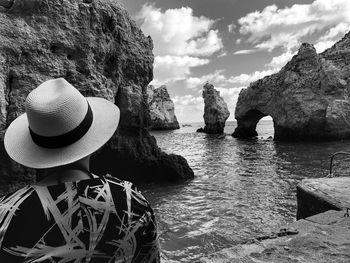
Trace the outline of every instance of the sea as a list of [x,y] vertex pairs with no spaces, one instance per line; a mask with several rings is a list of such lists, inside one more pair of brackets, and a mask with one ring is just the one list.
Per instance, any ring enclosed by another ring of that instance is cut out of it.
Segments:
[[[261,120],[257,127],[258,137],[250,139],[236,139],[231,136],[236,126],[236,122],[226,122],[225,136],[210,135],[195,132],[199,127],[203,127],[204,123],[189,123],[177,130],[171,131],[155,131],[150,133],[156,138],[158,145],[163,151],[181,155],[186,158],[195,175],[194,179],[182,183],[161,185],[143,185],[141,189],[154,210],[158,224],[159,238],[162,262],[198,262],[201,258],[221,250],[244,242],[248,240],[268,233],[277,227],[282,227],[296,220],[297,201],[296,196],[296,186],[303,178],[315,178],[324,177],[329,174],[331,156],[336,152],[343,151],[350,151],[350,141],[322,142],[277,142],[272,139],[274,133],[273,122],[269,120]],[[350,163],[349,156],[341,155],[335,158],[333,170],[333,175],[348,175],[350,171]]]

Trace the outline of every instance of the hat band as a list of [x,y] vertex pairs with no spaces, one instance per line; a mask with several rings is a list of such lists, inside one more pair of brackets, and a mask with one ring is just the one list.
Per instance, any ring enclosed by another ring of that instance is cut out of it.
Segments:
[[88,102],[88,108],[87,113],[83,121],[74,129],[64,134],[56,136],[44,136],[37,134],[30,129],[30,127],[29,126],[30,134],[33,140],[37,145],[45,148],[49,148],[51,149],[64,147],[70,145],[74,143],[83,137],[87,132],[91,126],[93,119],[93,114],[90,106]]

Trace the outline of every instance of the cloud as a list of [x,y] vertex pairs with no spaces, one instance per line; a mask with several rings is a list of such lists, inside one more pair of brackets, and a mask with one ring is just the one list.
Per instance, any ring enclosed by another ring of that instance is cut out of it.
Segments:
[[[248,74],[243,74],[227,77],[225,75],[223,70],[218,70],[211,74],[204,75],[199,77],[191,77],[185,80],[185,84],[187,88],[196,90],[200,90],[207,81],[212,84],[216,87],[222,87],[227,88],[229,87],[236,89],[238,85],[239,89],[243,86],[248,86],[250,83],[269,75],[276,73],[280,68],[271,68],[264,70],[260,71],[256,71],[252,73]],[[232,86],[237,86],[233,87]]]
[[145,4],[137,15],[136,18],[142,22],[141,28],[145,34],[150,34],[155,44],[154,49],[155,54],[159,56],[166,55],[186,55],[191,56],[195,55],[202,56],[209,56],[222,48],[222,43],[221,39],[218,35],[218,31],[211,29],[215,21],[203,16],[197,17],[193,15],[193,10],[188,7],[184,7],[176,9],[168,9],[163,12],[161,9],[151,5]]
[[225,97],[238,96],[238,95],[240,92],[244,87],[227,88],[218,87],[214,88],[220,92],[220,96]]
[[225,51],[221,52],[217,57],[219,58],[227,56],[227,52]]
[[276,73],[279,70],[277,69],[266,69],[268,70],[256,71],[250,74],[241,74],[237,76],[233,76],[228,79],[227,82],[230,83],[235,84],[239,84],[244,86],[248,86],[251,82],[255,81],[269,75]]
[[329,48],[337,42],[337,40],[343,36],[349,31],[349,27],[350,25],[346,23],[341,23],[327,31],[326,34],[320,38],[318,40],[315,45],[315,47],[318,53],[320,53]]
[[[346,0],[315,0],[313,3],[300,5],[296,4],[290,7],[280,9],[275,5],[268,6],[261,11],[256,11],[248,14],[238,20],[239,28],[240,33],[248,36],[247,41],[253,44],[255,48],[271,51],[278,47],[283,47],[287,52],[299,46],[303,38],[319,33],[322,34],[328,30],[328,39],[324,40],[322,37],[316,41],[323,47],[335,40],[338,36],[337,32],[344,32],[345,27],[350,27],[350,1]],[[338,24],[344,24],[341,26]]]
[[293,53],[290,51],[288,51],[278,56],[273,57],[271,61],[266,65],[268,68],[277,69],[275,70],[280,69],[287,64],[296,53],[295,52]]
[[245,54],[251,54],[256,52],[259,50],[253,49],[246,49],[244,50],[239,50],[233,53],[234,55]]
[[185,80],[186,87],[190,89],[196,89],[200,88],[201,89],[203,85],[207,82],[209,82],[216,86],[221,85],[226,83],[227,81],[226,77],[223,74],[223,70],[216,70],[215,72],[210,74],[204,75],[200,77],[191,77]]
[[200,96],[194,97],[196,96],[190,95],[186,95],[182,96],[176,96],[172,99],[174,103],[175,107],[175,110],[177,118],[180,122],[185,122],[198,121],[203,119],[204,105],[204,101],[202,97]]
[[178,105],[187,106],[193,106],[204,105],[203,102],[203,98],[201,97],[195,97],[192,95],[185,95],[183,96],[176,96],[173,98],[173,102]]
[[170,81],[174,81],[184,79],[190,74],[190,68],[193,67],[204,65],[209,63],[209,60],[196,57],[184,56],[172,56],[156,56],[154,63],[154,75],[156,76],[156,80],[151,83],[154,85],[167,83]]
[[216,21],[203,16],[198,17],[193,15],[193,11],[190,7],[185,7],[174,9],[168,9],[164,11],[158,8],[153,5],[145,4],[135,18],[141,23],[141,28],[144,33],[152,37],[154,44],[154,54],[156,55],[155,64],[155,70],[154,74],[156,82],[168,81],[173,81],[183,79],[189,75],[191,68],[210,63],[209,57],[223,48],[223,43],[218,31],[212,28]]
[[[326,31],[324,35],[318,39],[314,46],[315,46],[317,52],[320,53],[334,45],[335,43],[349,31],[349,25],[345,23],[341,23],[334,27],[333,27],[327,31]],[[279,69],[286,65],[292,58],[297,52],[292,52],[291,50],[287,50],[287,51],[278,56],[272,58],[272,59],[266,66],[267,68],[274,69]]]
[[237,27],[237,25],[233,23],[234,24],[229,24],[228,27],[228,31],[232,33],[234,32]]
[[224,100],[227,104],[228,108],[230,112],[230,119],[234,119],[234,112],[238,98],[240,91],[246,87],[240,86],[240,87],[228,88],[215,87],[220,93],[220,95]]

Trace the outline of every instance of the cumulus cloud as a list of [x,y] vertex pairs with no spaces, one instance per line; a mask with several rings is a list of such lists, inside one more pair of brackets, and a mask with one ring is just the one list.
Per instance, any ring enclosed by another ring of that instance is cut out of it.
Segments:
[[228,83],[244,85],[244,86],[248,86],[251,82],[255,81],[269,75],[276,73],[279,70],[277,69],[266,69],[268,70],[256,71],[255,72],[248,74],[242,74],[235,76],[230,77],[227,81],[228,81]]
[[320,38],[315,42],[319,44],[320,48],[327,46],[338,37],[339,33],[344,31],[344,29],[350,25],[350,1],[346,0],[315,0],[313,3],[300,5],[296,4],[290,7],[280,9],[275,5],[268,6],[261,11],[256,11],[248,14],[237,21],[240,26],[239,30],[241,34],[249,36],[247,41],[253,44],[255,48],[271,51],[277,47],[283,47],[285,50],[290,51],[299,46],[304,37],[310,36],[317,32],[322,34],[328,30],[327,39]]
[[204,105],[203,102],[203,98],[199,96],[197,97],[192,96],[194,95],[186,95],[182,96],[175,96],[172,101],[178,105],[189,106],[191,105],[192,106]]
[[193,67],[204,65],[209,63],[209,60],[196,57],[185,56],[181,57],[177,56],[173,56],[167,55],[169,56],[159,56],[155,57],[154,66],[154,74],[156,77],[156,82],[162,84],[166,83],[170,81],[174,81],[183,79],[187,77],[190,73],[190,68]]
[[327,31],[326,34],[320,38],[318,40],[315,45],[316,50],[320,53],[334,45],[336,41],[344,35],[349,31],[350,24],[345,23],[341,23]]
[[278,70],[279,69],[286,65],[296,53],[292,53],[291,51],[288,51],[278,56],[272,58],[272,59],[266,66],[270,68]]
[[230,119],[234,119],[234,111],[238,98],[238,96],[241,90],[245,88],[246,87],[241,86],[240,87],[228,88],[217,87],[216,89],[220,92],[220,96],[223,97],[224,100],[227,104],[229,110],[231,114],[230,117]]
[[221,52],[217,57],[219,58],[227,56],[227,52],[225,51]]
[[242,88],[244,88],[244,87],[228,88],[217,87],[217,88],[215,89],[219,91],[221,96],[225,97],[229,97],[238,95]]
[[190,89],[196,89],[200,88],[207,82],[209,82],[216,86],[219,85],[225,84],[226,81],[227,83],[227,78],[224,76],[223,71],[224,70],[217,70],[213,73],[209,74],[198,77],[191,77],[185,80],[186,87]]
[[226,87],[230,85],[238,86],[248,86],[252,82],[262,78],[269,75],[276,73],[278,69],[273,68],[260,71],[256,71],[252,73],[248,74],[243,74],[226,77],[223,70],[218,70],[211,74],[204,75],[199,77],[191,77],[185,80],[186,87],[190,89],[201,89],[204,84],[208,82],[212,84],[217,87]]
[[228,27],[228,31],[232,33],[234,32],[237,27],[237,25],[233,23],[234,24],[229,24]]
[[259,50],[253,49],[246,49],[244,50],[239,50],[233,53],[234,55],[245,54],[251,54],[256,52]]
[[215,21],[206,17],[197,17],[193,15],[193,10],[188,7],[184,7],[176,9],[170,9],[163,11],[155,6],[146,4],[142,8],[136,17],[138,19],[142,21],[141,29],[147,34],[151,36],[154,42],[154,51],[157,56],[172,55],[181,56],[185,55],[190,56],[207,56],[211,55],[222,48],[222,42],[217,30],[211,29]]
[[153,5],[145,4],[135,18],[141,22],[141,28],[145,34],[150,35],[154,41],[155,67],[154,74],[156,82],[168,82],[186,78],[191,73],[191,68],[210,63],[209,57],[223,48],[222,40],[219,34],[218,30],[212,29],[215,21],[209,18],[202,16],[198,17],[193,15],[193,11],[190,7],[185,7],[174,9],[168,9],[164,11],[158,8]]
[[181,122],[183,121],[188,122],[201,120],[202,118],[204,107],[204,101],[202,97],[200,96],[194,97],[196,96],[190,95],[185,95],[183,96],[176,96],[172,99],[174,103],[175,107],[176,115],[179,121]]

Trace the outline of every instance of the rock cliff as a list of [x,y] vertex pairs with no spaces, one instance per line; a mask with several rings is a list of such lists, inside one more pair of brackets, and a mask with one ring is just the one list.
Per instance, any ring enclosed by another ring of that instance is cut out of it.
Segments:
[[204,132],[210,134],[218,134],[223,133],[226,121],[230,115],[227,105],[223,99],[220,95],[220,93],[215,89],[213,85],[206,83],[203,88],[202,96],[204,99],[205,108],[204,109],[204,113],[203,117],[205,122],[205,127],[196,131],[200,132]]
[[150,37],[146,37],[130,18],[127,12],[117,1],[107,0],[32,0],[28,1],[16,0],[1,0],[0,5],[0,161],[0,184],[17,187],[19,184],[34,180],[34,171],[26,170],[10,161],[4,151],[2,139],[5,129],[13,119],[24,112],[23,103],[28,93],[44,81],[51,78],[63,77],[75,86],[86,96],[100,96],[116,103],[122,112],[119,128],[109,143],[92,160],[93,171],[97,173],[110,173],[121,178],[139,182],[179,180],[193,177],[193,172],[189,167],[185,159],[179,156],[164,154],[158,147],[155,140],[146,130],[149,121],[146,89],[153,76],[153,45]]
[[150,111],[150,130],[174,130],[180,128],[179,124],[175,115],[175,107],[168,93],[167,88],[164,84],[158,88],[153,87],[155,86],[150,85],[147,89],[147,96],[148,104]]
[[348,34],[332,47],[321,54],[317,54],[315,48],[311,45],[306,43],[302,44],[297,54],[277,73],[254,82],[246,89],[242,90],[239,96],[235,112],[235,117],[238,122],[238,126],[233,134],[234,137],[247,137],[256,136],[256,125],[262,117],[270,115],[273,119],[275,132],[274,140],[329,140],[350,138],[350,102],[349,98],[350,54],[350,34]]

